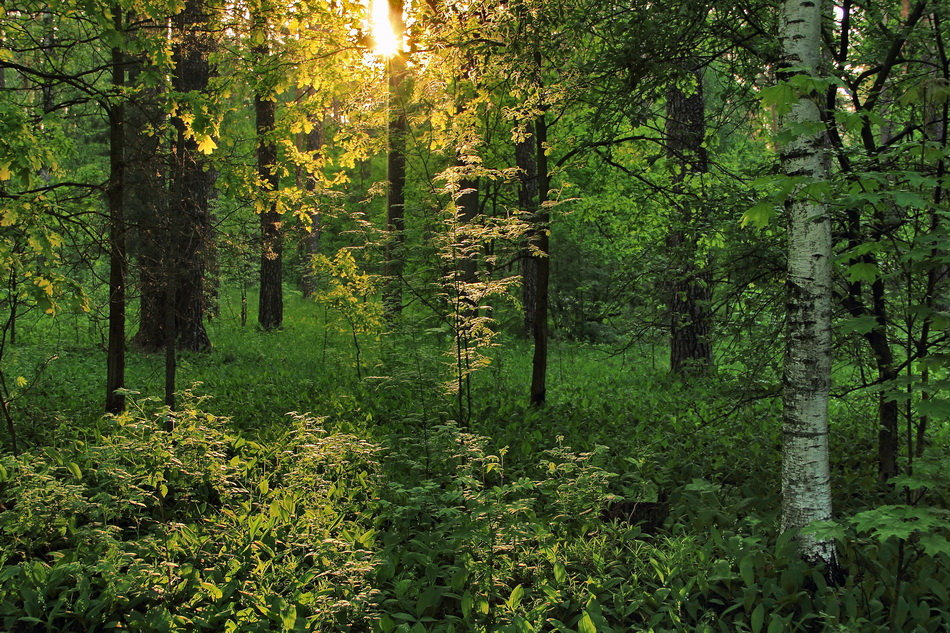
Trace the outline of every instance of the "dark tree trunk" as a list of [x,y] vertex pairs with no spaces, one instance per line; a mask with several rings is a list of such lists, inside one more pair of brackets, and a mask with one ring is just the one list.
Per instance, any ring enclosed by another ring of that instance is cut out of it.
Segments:
[[[389,104],[387,177],[389,182],[387,196],[387,214],[383,272],[385,287],[383,293],[384,310],[387,320],[393,321],[402,309],[402,288],[405,198],[405,181],[406,175],[405,160],[406,138],[408,127],[405,106],[404,86],[406,73],[405,58],[403,51],[397,51],[388,63],[388,92]],[[389,12],[394,34],[401,40],[404,29],[403,16],[403,0],[389,0]]]
[[[211,344],[204,326],[205,306],[204,289],[205,257],[211,238],[209,203],[212,181],[211,172],[206,170],[195,139],[186,137],[184,121],[177,117],[173,122],[177,132],[172,151],[172,180],[168,213],[174,216],[171,225],[175,239],[176,262],[175,298],[176,318],[175,325],[178,348],[194,351],[210,350]],[[207,90],[210,71],[207,56],[209,46],[207,41],[208,35],[203,31],[207,18],[204,0],[188,0],[184,9],[173,21],[177,37],[173,55],[175,70],[172,81],[173,90],[180,93],[201,93]]]
[[[478,259],[476,254],[477,245],[472,238],[466,238],[461,246],[463,251],[458,261],[456,276],[461,293],[460,304],[464,316],[473,316],[477,313],[478,299],[472,295],[472,286],[477,280]],[[479,182],[477,178],[463,178],[458,182],[461,193],[456,200],[457,218],[460,225],[470,225],[475,219],[479,212]],[[464,166],[463,162],[459,159],[458,166]]]
[[[523,212],[530,222],[534,222],[538,207],[538,174],[536,144],[534,125],[529,123],[527,127],[525,139],[517,143],[515,147],[516,164],[520,171],[518,193],[519,209]],[[537,276],[536,259],[531,257],[530,237],[521,255],[522,299],[524,314],[524,336],[529,337],[533,335],[535,319],[535,310],[537,287]]]
[[529,257],[534,260],[536,276],[533,329],[534,350],[532,362],[532,379],[530,391],[530,400],[532,405],[537,406],[544,405],[546,398],[546,381],[548,338],[548,320],[550,257],[550,215],[545,205],[549,188],[549,178],[546,152],[547,130],[545,118],[543,114],[536,119],[535,129],[538,194],[538,205],[532,229],[533,250]]
[[696,208],[696,201],[689,198],[683,185],[689,176],[697,176],[708,172],[707,154],[702,145],[705,133],[703,79],[701,71],[693,71],[695,89],[689,95],[678,87],[671,88],[667,95],[667,121],[666,128],[667,152],[678,169],[674,177],[674,188],[678,194],[679,202],[672,221],[673,227],[666,240],[669,251],[671,280],[669,286],[671,369],[674,373],[707,373],[713,364],[710,340],[710,276],[707,268],[699,263],[697,239],[703,227],[704,213]]
[[[166,280],[162,260],[165,239],[169,156],[167,146],[163,146],[161,133],[148,134],[146,130],[163,130],[167,123],[160,101],[160,96],[154,89],[138,88],[134,99],[126,105],[127,121],[125,143],[126,168],[124,189],[126,217],[131,228],[129,249],[134,253],[138,268],[139,320],[138,330],[131,344],[142,351],[155,352],[164,347],[164,307],[167,303]],[[141,72],[140,62],[136,61],[129,66],[128,83],[135,84]]]
[[[888,390],[898,376],[893,354],[887,331],[888,320],[884,298],[884,282],[879,279],[871,283],[871,310],[865,304],[863,296],[863,284],[859,281],[850,282],[843,301],[844,306],[852,317],[874,316],[875,327],[863,335],[873,355],[877,372],[877,378],[883,389],[878,395],[878,467],[880,480],[885,481],[898,474],[898,403]],[[853,249],[864,242],[859,210],[849,209],[848,216],[849,247]],[[872,254],[866,253],[858,261],[873,266],[877,265]],[[882,239],[880,234],[874,239]]]
[[[124,214],[124,171],[125,167],[124,144],[125,107],[123,102],[114,102],[109,108],[110,150],[110,179],[107,197],[110,221],[109,333],[107,355],[107,373],[105,411],[119,414],[125,407],[125,396],[115,391],[125,387],[125,355],[126,253],[126,230]],[[120,91],[125,83],[124,61],[122,51],[115,47],[112,51],[112,85]],[[113,7],[117,30],[122,30],[122,11],[117,7]]]
[[[258,323],[265,331],[281,328],[283,313],[282,274],[282,256],[283,244],[282,240],[281,215],[277,210],[277,200],[273,199],[266,203],[266,208],[260,215],[261,233],[260,285]],[[255,98],[255,107],[258,142],[257,154],[258,174],[265,196],[274,196],[279,186],[279,178],[276,170],[277,148],[273,138],[275,119],[276,102],[258,94]]]

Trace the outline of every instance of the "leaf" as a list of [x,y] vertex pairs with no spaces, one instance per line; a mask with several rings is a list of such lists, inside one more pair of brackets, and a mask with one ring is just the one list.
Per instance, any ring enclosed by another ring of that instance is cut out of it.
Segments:
[[764,623],[764,618],[765,614],[764,605],[759,603],[753,611],[750,618],[750,627],[751,633],[759,633],[761,630]]
[[28,380],[23,376],[18,376],[15,378],[15,382],[18,387],[24,387],[28,384]]
[[755,580],[754,559],[751,554],[745,556],[740,560],[739,567],[740,574],[744,582],[748,586],[752,586]]
[[933,398],[921,402],[917,405],[919,414],[928,416],[941,418],[946,417],[950,417],[950,400],[943,398]]
[[79,466],[74,462],[70,462],[66,464],[66,467],[73,476],[77,479],[82,479],[82,473]]
[[12,176],[10,169],[10,164],[11,163],[8,162],[0,164],[0,181],[10,180]]
[[581,616],[577,624],[579,633],[597,633],[597,629],[593,621],[587,611],[584,611]]
[[878,269],[874,264],[866,263],[858,263],[850,265],[845,273],[848,280],[852,282],[863,281],[871,283],[878,279]]
[[845,534],[843,527],[834,521],[814,521],[810,523],[802,529],[802,533],[813,535],[818,541],[839,540],[844,540]]
[[767,633],[783,633],[786,629],[785,624],[782,618],[775,615],[773,615],[768,628]]
[[507,605],[509,610],[513,611],[517,608],[521,601],[524,595],[524,588],[519,583],[512,591],[507,601]]
[[775,214],[775,205],[770,201],[762,201],[747,210],[743,215],[740,222],[740,226],[744,228],[750,224],[759,229],[766,227]]
[[218,587],[212,583],[208,582],[201,582],[200,585],[202,588],[206,590],[213,600],[220,600],[223,596],[223,591]]
[[208,135],[204,135],[198,138],[197,147],[198,151],[205,154],[211,154],[217,146],[213,139]]
[[296,628],[297,616],[297,607],[293,604],[285,604],[281,609],[280,615],[284,632],[285,631],[291,631]]
[[865,334],[875,329],[878,325],[876,317],[868,315],[855,317],[844,320],[840,325],[839,330],[844,334],[854,333],[861,334]]
[[950,556],[950,541],[941,534],[927,534],[921,535],[919,542],[927,555],[932,556],[936,556],[941,554]]
[[760,95],[763,105],[770,108],[774,108],[779,116],[784,115],[791,111],[792,107],[798,100],[795,90],[787,83],[783,82],[775,85],[764,88],[760,91]]
[[926,208],[927,203],[919,194],[912,192],[897,191],[893,193],[895,203],[901,207],[907,207],[921,209]]
[[554,565],[554,577],[557,582],[562,583],[566,580],[567,574],[565,566],[560,562],[556,562]]

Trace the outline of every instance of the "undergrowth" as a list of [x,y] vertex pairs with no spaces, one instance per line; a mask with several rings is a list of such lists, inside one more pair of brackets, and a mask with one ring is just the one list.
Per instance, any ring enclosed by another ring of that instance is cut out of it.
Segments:
[[[838,409],[832,438],[838,522],[814,527],[835,536],[846,578],[836,588],[796,557],[792,535],[779,535],[779,414],[776,401],[724,376],[716,388],[674,382],[650,360],[592,345],[558,342],[553,351],[550,406],[538,410],[522,404],[528,360],[524,344],[511,340],[472,381],[470,402],[445,393],[439,333],[400,341],[365,339],[362,376],[353,369],[352,343],[322,326],[320,311],[301,303],[292,307],[285,332],[265,334],[224,321],[212,325],[216,352],[182,357],[181,380],[203,382],[185,399],[174,415],[149,398],[132,393],[127,414],[99,418],[99,357],[75,341],[29,332],[8,357],[10,375],[28,374],[36,359],[58,354],[34,387],[12,407],[26,450],[0,457],[0,627],[10,631],[165,631],[580,632],[942,632],[950,619],[946,438],[936,435],[927,456],[889,490],[877,487],[871,455],[874,438],[859,408]],[[129,386],[135,392],[160,393],[160,358],[131,355]],[[283,414],[284,408],[317,413]]]

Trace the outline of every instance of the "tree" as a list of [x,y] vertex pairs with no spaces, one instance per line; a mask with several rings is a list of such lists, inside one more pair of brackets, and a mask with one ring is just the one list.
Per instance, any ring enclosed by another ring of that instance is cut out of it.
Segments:
[[[142,349],[156,351],[172,344],[189,351],[207,351],[212,346],[203,322],[206,314],[205,273],[212,236],[209,200],[212,192],[213,174],[203,157],[215,147],[210,135],[214,130],[207,91],[210,74],[208,55],[211,49],[210,10],[205,0],[188,0],[182,9],[171,21],[173,71],[171,81],[174,115],[170,122],[172,126],[166,187],[163,191],[164,204],[145,203],[147,211],[160,213],[144,222],[139,236],[143,284],[141,290],[141,325],[133,341]],[[160,181],[164,178],[149,177],[143,181]]]
[[[204,326],[206,309],[204,293],[205,269],[212,236],[209,206],[213,177],[202,156],[209,151],[211,125],[206,104],[190,114],[195,117],[189,125],[181,115],[172,119],[176,132],[172,142],[172,173],[169,212],[181,217],[169,218],[174,252],[167,253],[175,276],[175,338],[180,348],[193,351],[210,350],[211,343]],[[175,68],[172,78],[173,89],[180,95],[201,98],[207,91],[210,72],[208,54],[210,50],[209,11],[206,0],[188,0],[183,10],[172,21],[177,36],[173,56]]]
[[[800,554],[809,561],[825,563],[832,573],[838,565],[833,541],[802,530],[814,521],[829,521],[832,515],[828,442],[828,401],[831,377],[832,336],[832,254],[831,225],[825,204],[811,196],[806,185],[800,183],[785,201],[788,220],[787,304],[787,342],[783,388],[783,447],[782,484],[783,500],[782,529],[797,531]],[[793,132],[793,138],[781,147],[782,170],[787,177],[802,183],[820,182],[828,176],[817,91],[813,89],[802,94],[784,120],[784,126]],[[811,0],[785,0],[782,11],[780,30],[783,53],[781,80],[816,78],[820,72],[822,3]]]
[[387,282],[383,292],[384,311],[388,320],[392,321],[402,309],[402,265],[405,223],[406,145],[408,122],[406,111],[406,53],[403,49],[403,40],[405,28],[404,17],[404,5],[402,0],[389,0],[389,16],[392,34],[395,39],[395,48],[387,60],[388,80],[387,175],[388,183],[386,209],[386,232],[384,250],[383,274]]
[[259,66],[261,84],[255,92],[254,101],[257,141],[257,168],[264,208],[260,212],[261,247],[260,268],[260,284],[258,322],[265,331],[281,328],[283,316],[282,267],[283,236],[281,215],[278,209],[277,192],[279,185],[279,176],[277,170],[277,141],[275,137],[276,97],[267,86],[267,63],[270,52],[268,42],[270,38],[269,17],[270,6],[259,6],[254,17],[253,38],[262,42],[255,49],[255,56]]
[[[118,413],[125,408],[125,396],[118,391],[125,386],[126,317],[125,319],[127,264],[126,256],[125,195],[125,97],[120,91],[125,87],[125,56],[120,46],[114,46],[111,52],[113,89],[120,92],[108,107],[110,142],[109,156],[110,176],[107,195],[109,214],[109,249],[110,265],[109,288],[109,329],[107,359],[106,399],[105,408],[107,412]],[[116,5],[112,10],[116,32],[123,33],[123,10]]]
[[708,158],[704,144],[706,129],[703,72],[701,68],[690,69],[686,74],[691,83],[686,90],[675,83],[667,92],[666,150],[674,164],[673,188],[676,198],[676,208],[671,219],[673,226],[668,235],[667,242],[671,259],[671,276],[669,305],[670,315],[670,365],[673,372],[679,374],[706,374],[713,365],[710,325],[711,276],[706,266],[699,261],[698,236],[703,229],[704,212],[702,206],[705,201],[689,194],[685,190],[691,177],[700,178],[708,172]]

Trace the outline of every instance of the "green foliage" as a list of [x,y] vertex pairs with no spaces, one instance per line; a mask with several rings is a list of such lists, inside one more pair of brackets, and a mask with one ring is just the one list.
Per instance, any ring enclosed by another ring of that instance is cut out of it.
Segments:
[[118,627],[142,631],[264,631],[343,627],[371,604],[366,578],[375,564],[368,548],[373,533],[361,512],[375,495],[378,448],[353,436],[324,433],[313,418],[298,415],[276,450],[231,434],[224,428],[227,421],[199,411],[191,400],[174,415],[174,431],[161,430],[170,412],[144,404],[133,413],[105,419],[92,435],[79,433],[56,449],[3,458],[1,530],[4,536],[0,577],[0,615],[7,630],[52,629],[66,631]]

